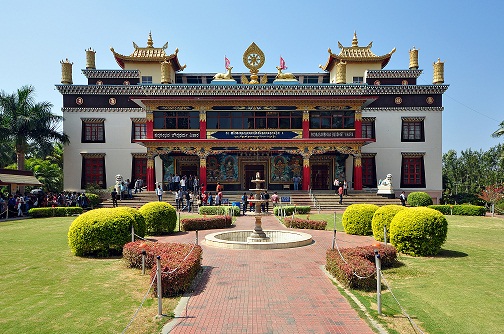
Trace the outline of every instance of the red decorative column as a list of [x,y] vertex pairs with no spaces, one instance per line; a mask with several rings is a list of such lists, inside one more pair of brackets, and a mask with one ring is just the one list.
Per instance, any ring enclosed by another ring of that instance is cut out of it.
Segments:
[[363,110],[359,109],[355,111],[355,120],[354,124],[355,130],[355,138],[362,138],[362,111]]
[[206,168],[206,155],[204,156],[200,156],[199,172],[200,184],[201,185],[205,185],[201,188],[207,189],[207,180],[206,175],[207,177]]
[[354,190],[362,190],[362,170],[361,155],[359,154],[354,156],[354,167],[353,174],[354,184],[353,186]]
[[[206,119],[206,110],[200,109],[199,115],[200,129],[200,133],[199,138],[202,139],[206,139],[207,124]],[[201,180],[202,176],[200,173],[200,178]],[[200,167],[201,169],[201,165],[200,163]],[[206,179],[206,175],[205,173],[205,177]]]
[[153,155],[148,153],[147,158],[147,191],[154,191],[155,189],[156,177],[155,179],[154,157]]
[[302,190],[309,190],[310,184],[311,174],[309,156],[307,157],[303,157],[303,169],[302,186]]
[[309,110],[305,110],[303,111],[302,122],[302,138],[310,138],[309,127]]
[[152,139],[154,138],[153,131],[153,112],[147,110],[146,113],[146,135],[147,139]]

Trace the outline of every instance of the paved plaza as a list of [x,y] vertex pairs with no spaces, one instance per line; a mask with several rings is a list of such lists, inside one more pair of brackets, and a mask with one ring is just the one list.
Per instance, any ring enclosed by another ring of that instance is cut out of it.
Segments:
[[[369,326],[357,314],[323,271],[326,250],[332,247],[333,231],[301,230],[312,234],[314,242],[310,245],[297,248],[265,250],[236,250],[212,247],[205,244],[204,236],[217,230],[199,231],[199,243],[203,249],[202,265],[204,269],[194,291],[189,298],[183,298],[176,312],[176,318],[164,328],[163,333],[262,333],[266,334],[295,333],[373,333]],[[367,237],[355,236],[337,233],[337,242],[340,248],[372,244],[374,239]],[[159,238],[163,242],[195,242],[195,231]],[[264,230],[277,230],[286,229],[274,216],[264,216],[262,225]],[[255,218],[239,216],[234,230],[253,229]]]

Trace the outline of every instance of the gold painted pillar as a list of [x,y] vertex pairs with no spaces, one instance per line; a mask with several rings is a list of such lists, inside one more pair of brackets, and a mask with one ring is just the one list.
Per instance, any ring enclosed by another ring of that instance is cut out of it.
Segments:
[[[206,111],[203,107],[199,109],[199,114],[200,130],[200,134],[199,138],[202,139],[206,139],[207,126],[206,117]],[[205,176],[206,178],[206,173]]]
[[309,190],[311,178],[310,158],[311,155],[307,154],[303,154],[303,171],[302,186],[302,190]]
[[362,190],[362,170],[361,153],[354,155],[354,169],[353,174],[354,182],[353,186],[354,190]]
[[153,111],[149,110],[146,110],[146,138],[148,139],[152,139],[154,138],[153,131]]
[[355,110],[355,119],[354,123],[355,133],[354,137],[357,138],[362,138],[362,111],[359,107],[359,109]]
[[154,149],[148,148],[147,151],[147,191],[154,191],[155,189],[156,183],[155,172],[154,153]]
[[203,191],[207,189],[207,180],[206,163],[206,159],[207,155],[206,154],[203,156],[199,156],[200,159],[199,166],[200,171],[199,172],[200,178],[200,182],[201,190]]
[[310,127],[309,120],[309,112],[308,108],[307,108],[303,110],[302,119],[302,138],[308,138],[310,137],[309,128]]

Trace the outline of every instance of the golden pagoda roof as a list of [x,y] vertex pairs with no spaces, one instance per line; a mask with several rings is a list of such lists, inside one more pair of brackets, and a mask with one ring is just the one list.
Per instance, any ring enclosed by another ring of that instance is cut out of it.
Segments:
[[128,56],[120,54],[114,51],[114,48],[110,48],[119,66],[124,69],[126,62],[158,62],[160,63],[165,61],[170,62],[172,67],[173,67],[174,71],[181,71],[187,66],[185,65],[181,66],[178,59],[178,47],[173,54],[167,55],[165,51],[168,46],[168,42],[163,45],[163,47],[159,48],[154,47],[151,32],[149,35],[147,42],[147,47],[140,47],[133,41],[134,50],[132,54]]
[[340,49],[340,53],[336,55],[337,54],[332,53],[331,49],[328,49],[329,57],[327,63],[319,67],[325,71],[330,71],[334,65],[340,62],[340,61],[352,63],[353,62],[380,62],[382,69],[387,65],[392,55],[396,50],[395,48],[390,52],[382,56],[377,56],[371,51],[372,43],[371,41],[366,47],[358,46],[358,41],[357,36],[355,31],[354,34],[351,47],[344,47],[338,40],[338,46]]

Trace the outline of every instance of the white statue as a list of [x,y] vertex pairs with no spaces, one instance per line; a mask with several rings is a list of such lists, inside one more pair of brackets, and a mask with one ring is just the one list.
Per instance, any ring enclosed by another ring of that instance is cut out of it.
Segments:
[[394,198],[394,191],[392,185],[392,175],[388,173],[385,179],[380,181],[378,185],[378,189],[377,194],[383,196],[391,198]]
[[260,172],[256,172],[256,180],[260,180]]
[[121,192],[121,184],[123,183],[123,179],[122,175],[119,175],[119,174],[115,176],[116,183],[115,184],[115,189],[118,194],[122,193]]

